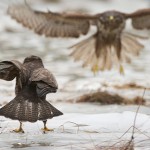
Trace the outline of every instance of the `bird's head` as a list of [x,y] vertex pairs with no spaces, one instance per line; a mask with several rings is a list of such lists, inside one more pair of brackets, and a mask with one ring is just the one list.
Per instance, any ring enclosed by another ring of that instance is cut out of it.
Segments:
[[23,64],[25,65],[29,65],[31,69],[32,67],[33,69],[39,67],[44,67],[43,63],[41,58],[37,56],[32,55],[30,56],[25,58]]
[[37,56],[31,55],[32,56],[27,57],[24,59],[24,63],[35,61],[42,62],[42,59],[41,58]]
[[113,30],[117,28],[121,28],[119,27],[122,26],[124,27],[125,21],[124,15],[121,13],[117,11],[107,11],[101,14],[99,19],[100,19],[101,26],[102,24],[106,30],[107,29]]

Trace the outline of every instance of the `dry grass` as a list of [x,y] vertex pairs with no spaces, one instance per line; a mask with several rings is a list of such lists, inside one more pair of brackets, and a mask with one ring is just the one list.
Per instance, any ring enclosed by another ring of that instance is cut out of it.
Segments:
[[[146,103],[145,99],[141,99],[141,97],[138,97],[138,96],[132,99],[125,98],[116,94],[113,95],[107,92],[101,92],[97,91],[97,92],[85,94],[79,97],[75,100],[77,103],[84,102],[97,102],[104,105],[111,104],[123,104],[127,105],[132,104],[138,104],[145,105],[145,101]],[[70,102],[74,102],[74,100],[69,100]]]
[[[119,141],[114,144],[110,146],[96,146],[95,150],[135,150],[135,145],[134,147],[135,143],[134,142],[135,130],[139,130],[134,126],[136,126],[136,122],[137,116],[141,105],[140,102],[136,112],[133,122],[133,126],[128,129],[118,140]],[[122,138],[131,128],[132,130],[132,134],[130,140],[126,142],[125,140],[124,142],[120,141]],[[141,98],[141,103],[144,99],[144,97],[146,89],[145,88],[143,94]],[[141,132],[141,133],[147,137],[148,137],[148,140],[150,140],[150,137],[149,137]]]
[[127,142],[117,144],[119,145],[107,146],[98,147],[94,150],[134,150],[134,143],[131,141]]
[[[139,85],[135,83],[128,83],[121,86],[117,85],[115,85],[114,88],[119,89],[144,89],[145,87],[141,85]],[[150,88],[147,88],[147,90],[150,90]]]

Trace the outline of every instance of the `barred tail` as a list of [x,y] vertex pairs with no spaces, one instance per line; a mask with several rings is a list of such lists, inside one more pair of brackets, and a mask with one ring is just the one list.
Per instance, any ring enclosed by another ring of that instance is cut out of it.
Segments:
[[42,102],[38,103],[38,120],[46,120],[46,119],[55,117],[61,115],[63,115],[63,113],[57,109],[48,102],[46,100],[44,101],[40,101]]
[[121,39],[122,47],[122,54],[121,58],[122,56],[122,61],[125,61],[129,63],[131,62],[131,56],[138,56],[140,52],[144,47],[144,45],[143,45],[140,43],[139,43],[138,39],[146,39],[146,37],[143,37],[129,33],[125,32],[123,33],[122,34],[122,41]]
[[61,112],[54,107],[48,102],[45,100],[38,101],[38,103],[35,99],[35,102],[28,100],[22,100],[20,101],[15,99],[13,100],[0,109],[0,115],[16,120],[23,121],[36,122],[38,120],[44,120],[52,118],[56,116],[62,115],[62,112]]
[[75,61],[82,61],[83,63],[83,67],[90,66],[92,71],[94,67],[97,71],[100,70],[110,70],[113,66],[120,67],[122,61],[124,61],[130,63],[131,61],[131,56],[138,56],[140,52],[144,47],[141,43],[138,42],[139,37],[140,38],[144,39],[141,37],[128,33],[122,33],[121,40],[121,51],[120,58],[117,57],[117,51],[114,45],[112,44],[111,46],[107,45],[105,45],[105,41],[101,40],[101,39],[100,35],[96,33],[85,40],[82,41],[71,47],[70,47],[72,50],[71,56],[74,57]]
[[85,67],[90,66],[92,70],[95,66],[99,67],[97,69],[99,70],[110,69],[112,68],[111,55],[110,48],[108,47],[102,47],[103,43],[98,43],[101,42],[100,37],[97,33],[87,39],[82,41],[71,47],[72,53],[71,52],[70,56],[74,57],[75,61],[79,61],[79,60],[83,62],[83,67]]

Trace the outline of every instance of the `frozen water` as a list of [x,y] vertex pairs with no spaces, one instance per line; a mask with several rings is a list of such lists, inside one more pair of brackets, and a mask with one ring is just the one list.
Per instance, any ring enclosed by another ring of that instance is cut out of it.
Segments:
[[[122,138],[130,140],[132,133],[132,129],[133,121],[136,113],[130,112],[124,112],[122,113],[95,114],[71,113],[67,113],[62,116],[54,118],[48,121],[48,127],[54,128],[54,132],[43,134],[40,128],[42,128],[42,123],[40,122],[34,123],[30,123],[26,122],[23,127],[26,133],[22,134],[18,134],[11,132],[9,132],[18,126],[18,122],[9,120],[4,118],[1,119],[0,140],[0,144],[3,149],[20,148],[25,147],[25,149],[56,149],[66,150],[69,149],[83,150],[90,149],[95,149],[99,145],[109,144],[114,143],[120,140],[119,138],[129,129],[128,133]],[[136,125],[137,130],[135,130],[135,138],[134,142],[138,144],[141,140],[139,147],[144,143],[145,149],[149,147],[150,145],[148,136],[150,136],[150,116],[143,114],[138,114]],[[142,143],[143,138],[146,140]]]

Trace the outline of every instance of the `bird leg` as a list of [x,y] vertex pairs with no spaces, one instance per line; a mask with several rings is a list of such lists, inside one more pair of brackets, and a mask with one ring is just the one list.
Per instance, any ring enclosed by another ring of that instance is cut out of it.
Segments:
[[42,128],[43,132],[50,131],[55,131],[52,129],[47,128],[46,124],[47,122],[47,120],[45,120],[44,122],[43,120],[44,126],[44,128]]
[[12,130],[15,132],[18,133],[22,132],[20,133],[24,133],[24,130],[22,128],[22,122],[20,122],[20,124],[19,129]]
[[122,75],[126,74],[124,73],[124,69],[122,65],[120,65],[119,71],[121,75]]
[[94,74],[94,75],[98,75],[97,74],[99,70],[98,61],[98,58],[96,62],[94,65],[93,65],[91,69]]
[[97,64],[93,66],[92,67],[91,69],[95,76],[99,70],[99,68]]

